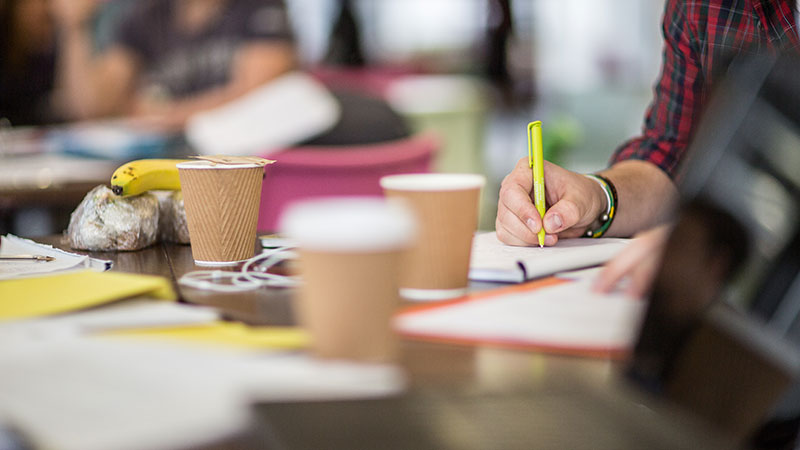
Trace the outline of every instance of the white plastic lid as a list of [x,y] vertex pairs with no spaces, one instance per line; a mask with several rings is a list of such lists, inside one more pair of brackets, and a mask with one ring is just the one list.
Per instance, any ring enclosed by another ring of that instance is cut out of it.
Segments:
[[281,216],[279,228],[284,235],[302,248],[325,251],[352,252],[389,250],[409,246],[416,235],[416,222],[412,212],[402,203],[378,197],[329,197],[301,201],[290,205]]
[[199,160],[197,161],[192,161],[179,163],[175,166],[179,169],[232,169],[255,168],[264,167],[254,163],[246,163],[226,164],[216,163],[209,161]]
[[485,176],[476,174],[459,174],[437,173],[423,173],[419,174],[406,174],[385,176],[380,179],[380,184],[382,188],[391,190],[410,191],[443,191],[462,190],[480,188],[485,184]]

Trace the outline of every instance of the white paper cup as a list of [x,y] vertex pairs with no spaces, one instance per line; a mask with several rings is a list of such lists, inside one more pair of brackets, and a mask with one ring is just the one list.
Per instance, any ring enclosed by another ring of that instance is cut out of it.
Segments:
[[404,206],[376,197],[345,197],[310,200],[290,205],[281,218],[280,230],[298,246],[300,272],[303,282],[296,298],[295,307],[299,322],[310,332],[314,354],[322,357],[384,362],[394,360],[396,353],[396,338],[391,328],[391,318],[399,303],[398,288],[398,274],[402,254],[412,243],[416,227],[411,213]]
[[419,226],[419,236],[415,245],[404,258],[401,280],[401,296],[413,300],[441,300],[465,295],[467,289],[472,239],[477,227],[480,191],[485,182],[485,176],[474,174],[430,174],[391,175],[381,178],[380,183],[387,198],[401,198],[414,210]]
[[257,164],[217,164],[206,161],[194,161],[177,164],[183,193],[192,254],[196,264],[213,266],[234,265],[254,256],[256,232],[264,167]]

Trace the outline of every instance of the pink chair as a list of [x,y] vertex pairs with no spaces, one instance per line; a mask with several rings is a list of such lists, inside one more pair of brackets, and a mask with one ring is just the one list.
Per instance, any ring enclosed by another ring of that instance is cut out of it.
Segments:
[[420,134],[406,139],[381,143],[348,147],[298,147],[265,156],[278,162],[267,167],[262,190],[258,229],[262,231],[276,231],[281,213],[285,206],[294,201],[311,197],[353,195],[383,195],[378,180],[383,176],[389,174],[431,172],[432,157],[439,145],[438,140],[430,134]]

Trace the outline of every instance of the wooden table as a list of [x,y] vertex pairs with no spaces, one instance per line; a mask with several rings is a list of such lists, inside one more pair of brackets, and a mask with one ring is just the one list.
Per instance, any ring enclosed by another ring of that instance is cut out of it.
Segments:
[[[373,400],[254,404],[257,420],[248,434],[209,448],[368,449],[485,449],[578,448],[616,449],[731,448],[731,444],[690,417],[629,387],[620,375],[620,363],[608,360],[572,357],[483,346],[459,346],[405,340],[401,344],[400,365],[406,370],[410,383],[408,391],[400,396]],[[189,246],[162,244],[136,252],[88,253],[93,256],[114,261],[113,270],[163,276],[173,281],[182,301],[217,306],[229,318],[253,324],[285,325],[294,323],[291,305],[292,289],[269,289],[233,294],[210,293],[178,286],[176,280],[189,271],[201,269],[194,265]],[[59,236],[41,240],[62,247]]]

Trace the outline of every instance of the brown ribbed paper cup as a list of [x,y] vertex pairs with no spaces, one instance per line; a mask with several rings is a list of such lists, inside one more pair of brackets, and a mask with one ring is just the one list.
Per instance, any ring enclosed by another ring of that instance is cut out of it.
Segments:
[[379,198],[345,198],[310,200],[290,206],[281,219],[281,232],[297,243],[299,258],[299,269],[303,282],[296,296],[294,305],[299,321],[311,335],[313,354],[324,358],[347,359],[374,362],[390,362],[396,358],[396,337],[391,327],[391,318],[399,304],[398,277],[402,254],[411,244],[416,229],[412,214],[404,207]]
[[403,198],[415,213],[419,224],[419,235],[415,245],[405,256],[401,281],[401,296],[411,300],[438,300],[452,298],[465,294],[467,289],[472,239],[477,227],[480,191],[485,182],[485,177],[475,174],[416,174],[384,176],[380,182],[387,198]]
[[254,256],[256,231],[260,202],[261,188],[264,171],[264,165],[250,163],[238,164],[222,164],[206,161],[194,161],[177,164],[182,189],[193,258],[196,264],[213,266],[232,265]]

